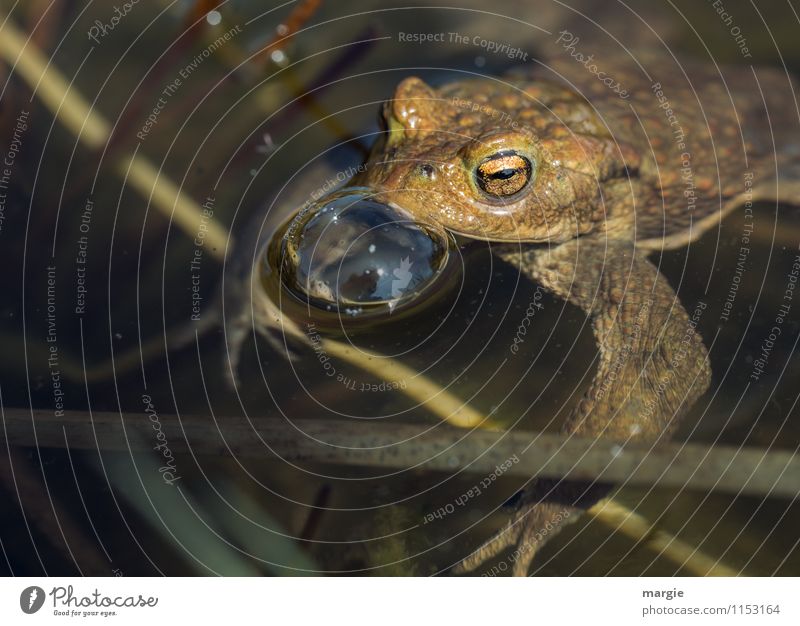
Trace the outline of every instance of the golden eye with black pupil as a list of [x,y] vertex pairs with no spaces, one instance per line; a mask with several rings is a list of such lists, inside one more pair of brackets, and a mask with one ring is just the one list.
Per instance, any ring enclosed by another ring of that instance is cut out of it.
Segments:
[[531,179],[532,168],[531,161],[515,152],[501,152],[490,156],[483,160],[478,166],[475,173],[477,184],[484,192],[492,196],[502,197],[514,195],[523,189]]

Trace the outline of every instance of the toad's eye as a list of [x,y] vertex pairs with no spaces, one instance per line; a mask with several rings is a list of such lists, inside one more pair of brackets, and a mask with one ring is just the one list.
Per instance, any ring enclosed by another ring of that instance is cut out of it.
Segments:
[[491,196],[502,197],[514,195],[523,189],[531,179],[532,171],[532,164],[527,158],[512,151],[507,151],[494,154],[483,160],[478,166],[475,173],[477,184],[483,191]]

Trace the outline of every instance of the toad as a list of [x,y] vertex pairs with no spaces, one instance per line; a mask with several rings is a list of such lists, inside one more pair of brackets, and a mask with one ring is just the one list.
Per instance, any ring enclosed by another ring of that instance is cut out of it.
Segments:
[[[768,69],[720,68],[713,64],[680,63],[668,57],[608,55],[601,62],[625,90],[609,88],[595,73],[570,58],[513,71],[502,77],[472,77],[435,88],[415,76],[404,79],[382,109],[384,131],[349,186],[369,190],[375,201],[400,209],[418,223],[431,224],[458,235],[493,242],[492,250],[541,287],[581,308],[590,319],[598,348],[594,379],[562,427],[567,434],[656,444],[669,438],[688,410],[710,386],[711,370],[705,344],[672,287],[648,257],[654,252],[685,246],[713,229],[732,211],[755,200],[800,201],[800,137],[796,101],[797,85],[787,75]],[[456,571],[469,572],[513,545],[519,547],[513,573],[525,576],[540,546],[600,495],[564,504],[547,497],[551,489],[537,480],[505,528],[462,561]]]

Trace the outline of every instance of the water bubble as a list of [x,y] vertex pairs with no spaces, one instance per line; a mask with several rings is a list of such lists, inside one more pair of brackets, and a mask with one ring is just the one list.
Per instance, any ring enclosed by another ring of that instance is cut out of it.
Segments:
[[431,285],[444,269],[448,255],[449,236],[441,228],[420,224],[402,210],[377,201],[368,190],[355,188],[341,191],[321,199],[303,210],[288,225],[281,241],[280,261],[281,277],[284,284],[293,294],[321,308],[333,307],[350,315],[361,313],[366,308],[384,307],[391,311],[397,306],[414,298]]
[[270,55],[271,60],[278,65],[282,65],[286,63],[288,59],[285,53],[281,50],[274,50]]

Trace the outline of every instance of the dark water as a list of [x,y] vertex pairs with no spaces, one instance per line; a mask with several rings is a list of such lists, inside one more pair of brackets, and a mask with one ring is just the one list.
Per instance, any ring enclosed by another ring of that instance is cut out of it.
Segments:
[[[187,346],[138,359],[139,346],[192,326],[192,315],[215,316],[224,272],[209,237],[202,245],[166,217],[149,195],[118,173],[127,154],[145,154],[158,172],[207,209],[208,218],[232,233],[230,258],[252,258],[254,243],[279,227],[311,192],[336,183],[336,173],[358,167],[376,129],[376,110],[402,78],[415,73],[435,85],[471,73],[494,74],[553,49],[551,33],[568,28],[599,54],[620,44],[662,51],[668,48],[631,13],[612,2],[574,3],[602,27],[555,3],[528,3],[512,19],[489,14],[498,7],[474,1],[449,9],[390,10],[393,3],[326,4],[284,50],[291,67],[248,57],[272,37],[287,8],[263,15],[262,3],[234,2],[220,9],[224,22],[185,34],[188,2],[156,19],[156,7],[140,5],[96,42],[87,36],[96,20],[109,20],[110,10],[96,6],[81,16],[67,3],[59,3],[36,32],[35,42],[52,62],[116,129],[107,148],[81,144],[14,72],[4,87],[1,146],[18,146],[3,191],[2,405],[9,409],[123,411],[147,420],[141,396],[146,393],[161,415],[284,416],[289,420],[359,417],[366,432],[375,418],[426,428],[439,420],[410,396],[342,360],[332,359],[337,375],[331,377],[314,351],[301,350],[292,362],[251,330],[244,341],[237,394],[229,386],[224,335],[218,325]],[[163,455],[36,445],[31,428],[10,462],[4,460],[0,522],[3,574],[288,574],[294,568],[376,575],[438,574],[503,525],[523,480],[503,476],[477,500],[434,523],[423,523],[427,514],[453,502],[483,477],[411,469],[384,478],[385,470],[282,461],[265,449],[263,458],[176,454],[180,491],[160,478]],[[508,429],[555,431],[590,381],[596,349],[585,315],[521,278],[483,243],[458,240],[452,251],[460,266],[416,304],[388,316],[316,317],[319,333],[397,358]],[[710,350],[714,377],[711,390],[694,407],[676,437],[695,441],[794,451],[800,439],[796,405],[800,303],[794,302],[757,383],[750,378],[781,304],[800,239],[800,217],[792,206],[757,204],[752,245],[730,310],[725,308],[739,260],[744,213],[738,212],[692,246],[654,258],[689,310],[699,301],[709,303],[698,328]],[[751,574],[799,574],[798,505],[786,499],[679,490],[622,488],[616,498],[675,536],[732,568]],[[633,3],[674,53],[731,63],[800,66],[799,22],[787,3],[752,10],[746,2],[725,2],[748,49],[706,3]],[[687,574],[680,564],[596,522],[579,521],[546,546],[537,562],[539,574]],[[518,353],[508,352],[522,319],[532,302],[541,303]],[[225,299],[225,318],[230,320],[250,305],[247,287],[243,297]],[[398,32],[443,33],[443,41],[399,42]],[[22,8],[9,18],[21,30],[30,31],[38,18]],[[286,315],[304,320],[305,306],[287,299]],[[241,277],[229,260],[223,278],[230,283]],[[211,43],[226,32],[230,38],[204,55]],[[481,41],[508,44],[502,54]],[[326,22],[367,8],[376,11]]]

